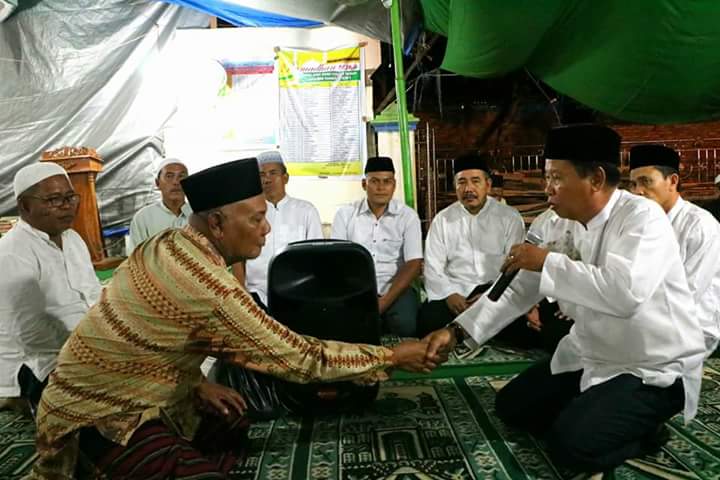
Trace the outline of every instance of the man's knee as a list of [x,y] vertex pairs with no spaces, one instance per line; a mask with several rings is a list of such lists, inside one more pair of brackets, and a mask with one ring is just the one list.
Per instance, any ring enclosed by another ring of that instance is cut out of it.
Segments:
[[604,471],[607,466],[601,464],[598,458],[599,452],[587,441],[594,436],[592,432],[582,432],[579,428],[567,427],[558,427],[557,422],[551,428],[547,436],[547,443],[548,451],[554,463],[564,466],[573,470],[591,473],[596,473]]
[[390,333],[403,337],[414,337],[417,333],[417,320],[419,304],[415,292],[411,289],[409,289],[399,297],[395,301],[382,316],[383,317],[384,329]]
[[529,420],[528,415],[529,407],[526,400],[519,396],[515,385],[512,381],[497,392],[495,400],[495,411],[497,416],[506,424],[518,428],[527,428]]

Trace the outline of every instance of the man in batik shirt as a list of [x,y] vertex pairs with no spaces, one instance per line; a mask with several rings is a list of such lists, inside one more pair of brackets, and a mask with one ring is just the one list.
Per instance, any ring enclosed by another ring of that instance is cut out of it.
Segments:
[[186,228],[165,231],[139,246],[117,270],[98,303],[84,317],[59,354],[58,364],[42,397],[37,418],[37,460],[30,478],[74,478],[79,451],[93,464],[93,475],[127,479],[166,478],[223,478],[243,453],[245,431],[244,400],[236,391],[206,382],[199,367],[207,355],[221,357],[240,366],[297,382],[350,379],[367,382],[386,379],[389,367],[428,372],[437,363],[424,360],[426,345],[419,342],[405,342],[393,348],[326,341],[298,335],[265,314],[228,270],[228,265],[258,256],[270,227],[265,219],[265,206],[256,159],[244,159],[211,168],[186,178],[182,185],[194,212]]

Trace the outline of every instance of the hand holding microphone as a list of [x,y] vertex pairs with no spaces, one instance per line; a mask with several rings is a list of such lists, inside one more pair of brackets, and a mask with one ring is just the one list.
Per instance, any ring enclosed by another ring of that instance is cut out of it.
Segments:
[[538,235],[533,232],[528,232],[525,242],[512,247],[501,268],[502,273],[493,286],[487,295],[488,299],[492,301],[497,301],[515,277],[520,269],[539,272],[542,271],[545,259],[549,251],[538,246],[542,243],[542,239]]

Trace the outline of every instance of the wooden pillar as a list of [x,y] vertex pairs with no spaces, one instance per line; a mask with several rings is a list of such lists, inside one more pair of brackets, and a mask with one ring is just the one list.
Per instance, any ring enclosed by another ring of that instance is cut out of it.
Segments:
[[94,149],[85,147],[64,147],[57,150],[43,152],[41,160],[57,163],[67,171],[74,189],[81,196],[77,216],[72,226],[80,235],[88,246],[93,264],[97,266],[103,263],[106,259],[100,221],[99,212],[97,204],[95,183],[97,174],[102,170],[102,160]]

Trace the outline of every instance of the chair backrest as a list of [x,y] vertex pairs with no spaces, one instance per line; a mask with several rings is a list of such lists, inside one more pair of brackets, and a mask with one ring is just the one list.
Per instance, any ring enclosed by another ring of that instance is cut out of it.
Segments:
[[292,243],[283,251],[274,257],[270,264],[268,278],[268,309],[273,317],[298,333],[324,339],[360,343],[380,344],[380,331],[376,279],[372,258],[365,248],[353,242],[338,240],[309,240]]

